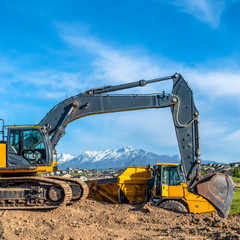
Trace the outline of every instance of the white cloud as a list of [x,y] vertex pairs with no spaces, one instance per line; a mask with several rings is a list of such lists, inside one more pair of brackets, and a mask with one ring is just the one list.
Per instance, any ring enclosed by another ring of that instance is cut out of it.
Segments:
[[[95,69],[93,76],[98,79],[107,79],[112,81],[110,82],[126,82],[132,79],[137,79],[150,76],[158,75],[161,70],[160,66],[154,63],[146,56],[138,56],[138,54],[131,54],[131,50],[123,51],[106,46],[98,42],[98,40],[91,39],[91,37],[85,36],[71,37],[73,36],[64,36],[64,38],[67,42],[73,46],[82,48],[97,57],[95,59],[92,63]],[[165,71],[162,71],[163,75]]]
[[231,69],[208,69],[208,66],[199,68],[190,68],[179,63],[175,62],[148,54],[141,49],[130,48],[126,49],[122,47],[116,48],[108,46],[93,36],[86,34],[82,35],[80,32],[79,27],[71,28],[73,32],[69,32],[69,26],[61,27],[60,35],[69,45],[75,48],[82,49],[94,56],[94,60],[90,63],[94,66],[94,72],[91,78],[96,80],[97,79],[104,82],[108,81],[111,83],[120,83],[139,80],[137,79],[148,79],[170,75],[176,72],[180,72],[183,76],[189,82],[191,86],[204,94],[209,98],[215,98],[224,96],[239,97],[240,93],[240,70],[234,71]]
[[226,122],[220,122],[215,120],[215,121],[208,119],[204,119],[200,123],[200,147],[202,150],[202,158],[206,160],[214,160],[218,162],[228,163],[230,162],[239,161],[239,148],[240,130],[236,130],[230,125]]
[[228,135],[222,139],[224,140],[222,141],[228,142],[232,142],[236,144],[237,146],[238,144],[238,148],[239,150],[240,136],[240,130],[237,130],[233,132]]
[[193,70],[188,74],[190,79],[193,79],[193,83],[196,87],[196,89],[200,89],[211,97],[235,97],[239,98],[240,90],[240,71],[230,72],[228,70],[224,71],[225,70],[219,70],[211,71],[207,69],[200,71],[202,70],[195,71],[197,70]]
[[201,21],[208,23],[214,28],[218,27],[220,23],[220,19],[221,15],[225,8],[225,1],[223,0],[193,0],[195,1],[189,0],[176,0],[175,3],[176,4],[180,6],[182,11],[193,15]]
[[170,1],[160,0],[156,0],[156,1],[169,4],[174,5],[178,7],[180,11],[187,13],[192,15],[201,21],[205,23],[208,23],[212,28],[216,28],[218,27],[220,23],[220,19],[221,15],[225,9],[226,5],[227,4],[233,2],[232,0],[227,1],[225,0],[176,0]]
[[71,90],[71,91],[77,88],[82,87],[81,84],[81,77],[82,77],[80,73],[72,73],[62,72],[54,70],[48,70],[48,69],[44,71],[39,71],[23,72],[19,73],[16,78],[24,84],[27,85],[33,85],[37,87],[41,87],[46,88],[46,86],[49,88],[61,89],[62,88],[67,88],[67,90]]
[[209,120],[204,120],[200,123],[200,127],[201,139],[206,142],[210,139],[221,138],[219,137],[226,135],[228,131],[228,128],[225,123],[217,123],[213,121],[208,119]]
[[[82,50],[93,56],[92,64],[94,71],[90,78],[100,82],[117,84],[126,82],[135,81],[143,78],[146,79],[170,75],[177,71],[180,72],[194,90],[195,98],[196,102],[200,101],[200,111],[204,112],[204,117],[200,119],[201,140],[201,144],[204,158],[219,161],[229,160],[230,161],[237,160],[236,153],[233,157],[231,154],[232,149],[231,145],[231,141],[226,142],[221,140],[231,132],[233,131],[229,123],[219,121],[218,117],[212,114],[213,109],[220,114],[224,114],[224,109],[219,109],[217,105],[213,105],[218,101],[223,102],[228,98],[234,102],[239,102],[240,88],[240,71],[233,71],[233,69],[209,69],[208,66],[197,68],[191,68],[175,62],[148,54],[142,49],[118,47],[112,47],[103,43],[95,37],[86,33],[82,35],[77,27],[71,31],[67,26],[60,29],[60,35],[73,50],[73,51]],[[172,153],[171,146],[176,145],[176,137],[174,132],[169,124],[164,123],[165,115],[160,113],[161,117],[157,117],[152,111],[146,112],[143,118],[146,121],[137,121],[142,118],[138,112],[133,113],[129,119],[130,114],[124,115],[119,115],[119,121],[114,119],[114,136],[117,136],[118,140],[121,145],[129,139],[131,134],[133,135],[137,133],[137,129],[142,130],[142,135],[145,140],[150,142],[149,146],[154,146],[155,148],[164,149],[168,152]],[[161,91],[160,85],[152,84],[150,88],[145,87],[139,92],[146,93],[157,92]],[[111,127],[113,118],[109,118],[109,122],[106,118],[102,123],[101,127],[106,137],[108,127],[102,126],[104,123]],[[130,132],[127,136],[122,136],[122,131]],[[229,122],[233,122],[233,117],[229,115]],[[170,123],[170,118],[166,116],[166,121]],[[139,140],[140,147],[143,141]],[[136,89],[130,91],[135,93]],[[63,29],[68,28],[67,32]],[[163,118],[160,122],[159,118]],[[103,141],[107,141],[104,137]],[[112,135],[109,135],[110,140]],[[225,144],[228,147],[224,148]]]
[[[8,70],[8,75],[6,76],[4,72],[0,68],[0,73],[1,81],[0,90],[1,94],[20,94],[23,96],[30,97],[34,94],[35,97],[42,97],[52,99],[62,99],[67,96],[69,97],[73,95],[77,94],[89,87],[88,86],[87,82],[80,72],[75,72],[77,73],[55,71],[57,70],[46,69],[45,71],[24,71],[18,66],[13,67],[13,68]],[[21,91],[22,88],[25,91]]]
[[[83,27],[78,25],[69,26],[67,25],[60,25],[59,32],[61,38],[65,40],[68,45],[74,48],[72,51],[77,55],[80,52],[84,51],[93,56],[92,65],[92,73],[88,74],[80,72],[63,72],[52,69],[47,69],[44,71],[25,71],[21,69],[21,66],[11,65],[5,61],[1,60],[2,65],[0,69],[0,75],[1,79],[0,92],[3,93],[7,91],[15,93],[17,89],[14,85],[21,85],[24,89],[25,96],[31,96],[33,88],[36,96],[52,99],[54,98],[57,100],[74,95],[89,88],[110,84],[116,84],[135,81],[142,79],[148,79],[170,75],[176,72],[180,72],[194,90],[194,93],[200,92],[208,99],[227,97],[233,98],[239,102],[240,88],[240,71],[229,69],[218,69],[210,70],[206,67],[198,68],[190,68],[179,63],[171,61],[162,57],[157,57],[146,52],[144,49],[137,48],[112,47],[103,43],[94,36],[86,33],[86,29],[81,31]],[[162,83],[158,84],[152,84],[143,88],[135,89],[134,91],[142,93],[158,92],[162,90],[170,89],[169,85]]]

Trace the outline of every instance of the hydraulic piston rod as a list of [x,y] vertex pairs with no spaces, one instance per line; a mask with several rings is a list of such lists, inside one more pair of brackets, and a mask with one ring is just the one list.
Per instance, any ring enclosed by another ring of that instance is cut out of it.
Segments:
[[148,84],[153,83],[154,83],[167,80],[172,79],[176,76],[174,75],[172,76],[170,76],[159,78],[148,80],[140,80],[138,81],[125,84],[122,84],[114,86],[106,86],[98,88],[90,89],[82,93],[83,94],[99,94],[116,91],[126,89],[138,87],[142,87]]

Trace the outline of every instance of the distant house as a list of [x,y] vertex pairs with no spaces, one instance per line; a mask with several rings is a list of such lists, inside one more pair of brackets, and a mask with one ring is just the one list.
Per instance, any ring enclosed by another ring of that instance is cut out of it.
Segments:
[[227,165],[221,164],[220,164],[219,168],[224,169],[224,167]]
[[73,172],[73,169],[70,167],[67,168],[67,173],[70,174],[74,173]]
[[232,166],[230,167],[239,167],[239,163],[232,163],[228,165]]
[[206,173],[215,173],[215,168],[211,167],[209,167],[206,171]]
[[228,171],[231,170],[231,166],[230,168],[227,164],[223,169],[224,171]]
[[60,174],[64,174],[63,175],[67,173],[66,170],[60,170]]

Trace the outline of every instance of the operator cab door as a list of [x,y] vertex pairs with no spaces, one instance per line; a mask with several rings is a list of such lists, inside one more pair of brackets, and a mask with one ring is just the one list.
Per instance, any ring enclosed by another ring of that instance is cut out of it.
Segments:
[[15,166],[16,167],[27,166],[47,165],[48,154],[46,150],[45,145],[44,137],[40,129],[36,128],[8,128],[8,155],[7,166],[11,167]]
[[180,179],[180,166],[178,165],[174,166],[172,165],[166,166],[168,165],[159,165],[155,172],[155,195],[157,198],[168,197],[178,198],[179,197],[183,197],[183,188]]
[[155,197],[168,197],[168,180],[169,176],[168,171],[168,167],[164,165],[159,165],[161,166],[157,166],[155,172],[155,193]]
[[181,179],[180,167],[178,164],[177,166],[173,166],[169,167],[169,184],[168,193],[168,197],[175,198],[180,198],[184,197],[183,184],[182,186],[183,180],[184,179]]
[[169,185],[169,167],[167,166],[162,165],[161,168],[161,181],[162,185],[161,183],[162,193],[162,197],[168,197]]

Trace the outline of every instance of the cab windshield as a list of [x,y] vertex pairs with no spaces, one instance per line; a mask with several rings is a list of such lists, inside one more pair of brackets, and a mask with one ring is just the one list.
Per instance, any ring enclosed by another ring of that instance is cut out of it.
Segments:
[[23,133],[23,149],[44,149],[44,145],[42,137],[39,130],[35,129],[31,129],[33,130],[24,130]]
[[51,156],[48,150],[50,148],[45,148],[46,144],[48,146],[47,140],[45,139],[43,134],[40,129],[35,128],[29,129],[25,128],[9,129],[10,138],[9,139],[9,145],[8,152],[9,156],[8,163],[10,165],[48,165],[50,164],[49,160]]

